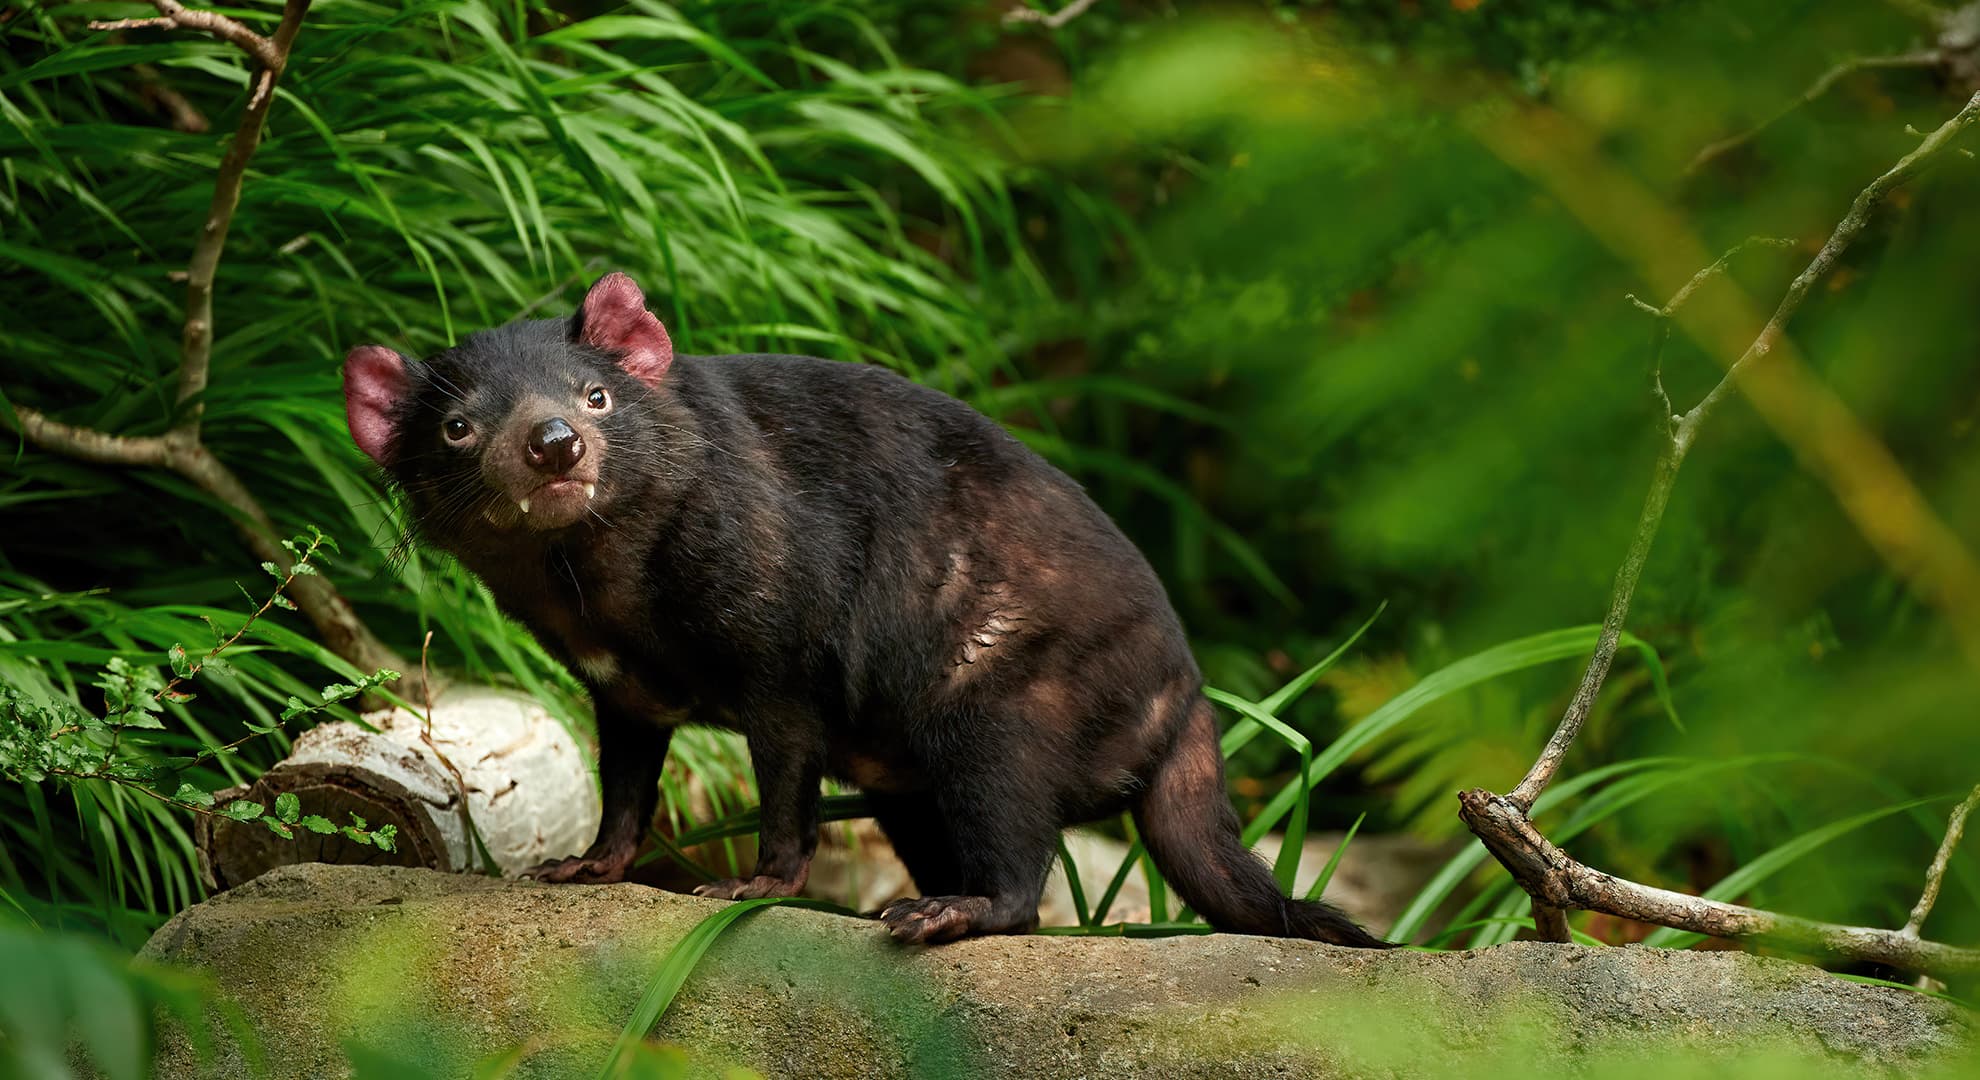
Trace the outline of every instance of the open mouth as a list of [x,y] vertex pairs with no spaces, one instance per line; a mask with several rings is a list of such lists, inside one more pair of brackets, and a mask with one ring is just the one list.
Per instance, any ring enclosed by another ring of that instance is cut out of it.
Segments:
[[598,494],[597,479],[566,476],[547,481],[532,488],[522,495],[511,495],[506,516],[492,506],[488,516],[491,523],[537,531],[558,530],[574,524],[590,513]]
[[565,505],[581,497],[586,504],[596,496],[596,483],[567,477],[549,481],[532,490],[529,494],[518,499],[517,505],[522,514],[529,515],[533,505],[539,506],[548,504]]

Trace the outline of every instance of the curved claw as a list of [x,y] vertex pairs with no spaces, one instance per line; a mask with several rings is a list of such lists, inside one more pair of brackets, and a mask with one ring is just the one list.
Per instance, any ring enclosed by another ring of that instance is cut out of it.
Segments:
[[621,882],[631,862],[631,858],[614,855],[596,856],[586,855],[550,860],[524,871],[521,876],[547,883],[603,884]]
[[894,939],[911,944],[933,944],[951,941],[988,929],[979,925],[990,910],[992,904],[987,897],[945,896],[897,900],[881,911],[880,919]]
[[750,878],[730,878],[697,886],[693,891],[694,895],[726,900],[751,899],[765,897],[788,897],[797,895],[803,883],[769,876],[758,875]]

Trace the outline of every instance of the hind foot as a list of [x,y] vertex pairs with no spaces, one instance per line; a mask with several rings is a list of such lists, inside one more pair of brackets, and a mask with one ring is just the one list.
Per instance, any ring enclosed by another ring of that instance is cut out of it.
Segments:
[[1035,904],[1029,916],[1000,913],[991,898],[978,896],[940,896],[898,900],[883,910],[879,917],[895,940],[913,944],[935,944],[981,934],[1029,932],[1037,923]]
[[769,897],[790,897],[798,895],[804,883],[800,880],[795,881],[767,875],[759,875],[749,878],[730,878],[697,886],[693,891],[693,895],[728,900],[736,900]]
[[521,876],[548,883],[603,884],[622,882],[633,861],[634,851],[630,847],[622,850],[612,849],[595,854],[548,860],[522,872]]

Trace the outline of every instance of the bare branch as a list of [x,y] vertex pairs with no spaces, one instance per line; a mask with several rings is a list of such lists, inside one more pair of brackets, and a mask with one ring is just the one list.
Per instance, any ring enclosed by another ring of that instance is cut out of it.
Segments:
[[1003,20],[1006,26],[1027,23],[1040,25],[1048,29],[1061,28],[1084,13],[1095,4],[1098,0],[1074,0],[1055,13],[1048,14],[1019,4],[1006,13]]
[[1524,812],[1529,810],[1559,769],[1568,750],[1589,715],[1612,664],[1634,590],[1655,537],[1683,455],[1673,438],[1659,457],[1631,545],[1615,578],[1608,614],[1604,618],[1595,649],[1563,717],[1535,764],[1508,798]]
[[[1524,811],[1529,809],[1559,769],[1567,751],[1586,720],[1610,668],[1637,581],[1656,534],[1677,471],[1705,418],[1755,358],[1771,353],[1816,281],[1825,275],[1864,228],[1874,207],[1892,190],[1920,170],[1980,115],[1980,94],[1975,94],[1962,109],[1922,141],[1919,146],[1863,189],[1813,260],[1795,279],[1759,335],[1696,406],[1678,418],[1659,459],[1636,530],[1617,576],[1595,651],[1559,725],[1536,762],[1508,798]],[[1657,314],[1668,317],[1701,283],[1741,250],[1763,239],[1747,240],[1690,279]]]
[[1953,854],[1962,838],[1968,818],[1980,802],[1980,784],[1950,813],[1946,834],[1927,871],[1925,889],[1900,933],[1917,938],[1936,903]]
[[[182,335],[182,360],[177,401],[183,411],[179,424],[196,434],[203,409],[202,398],[207,384],[213,338],[212,292],[216,271],[239,199],[247,166],[258,146],[273,96],[272,88],[285,66],[287,57],[310,0],[286,0],[283,18],[272,41],[251,35],[264,49],[241,46],[263,64],[253,92],[217,173],[214,192],[206,216],[197,235],[188,268],[186,317]],[[206,13],[185,11],[172,0],[153,0],[165,11],[168,5],[181,11],[176,20]]]
[[1653,306],[1631,294],[1624,298],[1644,312],[1668,319],[1685,303],[1698,288],[1711,278],[1728,270],[1732,259],[1752,247],[1763,246],[1790,248],[1796,243],[1791,239],[1757,236],[1751,236],[1727,251],[1718,259],[1695,274],[1661,307]]
[[[1980,950],[1964,950],[1921,940],[1918,932],[1936,899],[1947,863],[1980,790],[1956,811],[1911,922],[1900,932],[1811,922],[1657,889],[1603,874],[1577,863],[1541,836],[1528,819],[1532,806],[1558,770],[1588,716],[1613,661],[1635,586],[1661,521],[1676,474],[1707,415],[1757,359],[1772,352],[1815,282],[1823,278],[1866,225],[1872,211],[1890,191],[1916,174],[1980,116],[1980,93],[1976,93],[1958,113],[1924,138],[1919,146],[1861,191],[1815,257],[1795,279],[1762,330],[1721,379],[1688,413],[1674,417],[1660,376],[1661,349],[1669,325],[1660,326],[1652,386],[1669,426],[1638,524],[1617,576],[1596,648],[1558,727],[1521,783],[1505,798],[1478,789],[1460,794],[1460,816],[1531,897],[1536,928],[1544,940],[1566,941],[1565,909],[1589,909],[1714,936],[1778,939],[1826,955],[1876,960],[1913,971],[1936,973],[1980,971]],[[1782,244],[1757,237],[1742,243],[1690,278],[1663,307],[1654,307],[1631,295],[1628,300],[1665,323],[1707,278],[1723,271],[1733,256],[1756,243]],[[1963,581],[1957,570],[1961,560],[1940,558],[1934,569],[1942,592]],[[1915,567],[1912,576],[1922,580],[1935,576]]]
[[1861,70],[1936,67],[1944,61],[1941,53],[1935,49],[1893,55],[1852,58],[1836,65],[1823,73],[1799,97],[1760,123],[1740,133],[1715,142],[1702,149],[1684,169],[1685,176],[1693,175],[1718,158],[1750,142],[1775,123],[1826,94],[1840,80]]
[[285,50],[279,51],[274,43],[235,20],[218,12],[188,9],[175,0],[152,0],[153,5],[162,13],[157,17],[90,22],[89,27],[96,30],[115,30],[145,28],[174,28],[207,32],[239,47],[266,68],[279,70],[285,57]]
[[1900,931],[1816,922],[1651,887],[1608,875],[1577,862],[1538,833],[1521,806],[1479,789],[1460,794],[1460,817],[1542,908],[1594,910],[1658,925],[1723,938],[1758,940],[1829,958],[1883,963],[1903,970],[1946,975],[1980,973],[1980,951],[1934,943]]
[[1752,361],[1771,352],[1815,282],[1827,274],[1867,224],[1873,209],[1894,189],[1913,177],[1980,117],[1980,93],[1975,93],[1954,116],[1934,130],[1889,170],[1871,182],[1860,192],[1811,263],[1796,277],[1774,313],[1752,344],[1729,368],[1725,377],[1685,416],[1679,436],[1681,445],[1687,447],[1697,428]]
[[[168,436],[119,436],[56,421],[33,409],[15,406],[14,411],[19,433],[36,445],[77,459],[94,463],[142,467],[168,467],[173,444]],[[5,414],[0,412],[0,423],[6,423]]]

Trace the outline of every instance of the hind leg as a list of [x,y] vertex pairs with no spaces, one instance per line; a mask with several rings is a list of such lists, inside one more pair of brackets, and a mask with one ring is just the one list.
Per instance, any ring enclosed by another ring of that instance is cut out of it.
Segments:
[[[994,773],[988,768],[948,774],[932,800],[954,860],[955,891],[898,901],[884,909],[880,917],[895,938],[907,943],[933,944],[981,934],[1026,933],[1037,926],[1038,908],[1059,828],[1047,796],[1019,789],[1009,778],[1023,769],[1009,767],[1010,757],[984,754],[976,759],[1003,765]],[[919,887],[929,893],[950,881],[925,881],[911,863]]]
[[926,894],[958,894],[963,888],[963,875],[956,842],[948,830],[935,800],[931,795],[867,792],[866,797],[877,823],[913,879],[915,888]]

